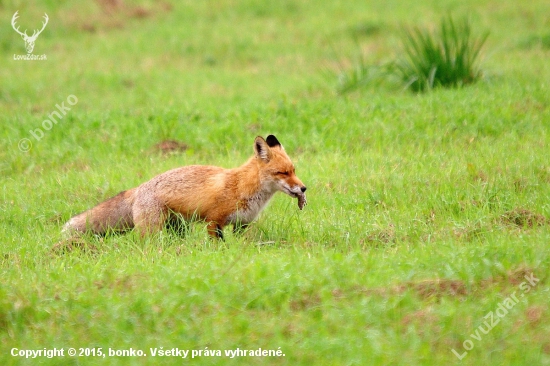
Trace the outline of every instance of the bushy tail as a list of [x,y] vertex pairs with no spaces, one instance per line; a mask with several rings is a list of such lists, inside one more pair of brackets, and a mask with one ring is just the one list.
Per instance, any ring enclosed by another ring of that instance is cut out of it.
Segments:
[[99,204],[91,209],[73,217],[63,226],[63,233],[70,235],[76,232],[89,232],[100,235],[105,234],[108,230],[118,231],[122,231],[133,228],[134,224],[132,214],[132,207],[135,197],[135,192],[136,188],[130,190],[124,191],[113,197]]

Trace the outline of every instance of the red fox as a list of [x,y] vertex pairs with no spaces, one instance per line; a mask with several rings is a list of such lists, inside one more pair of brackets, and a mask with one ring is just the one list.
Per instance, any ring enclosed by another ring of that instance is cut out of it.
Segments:
[[213,166],[192,165],[174,169],[159,175],[135,188],[125,191],[70,219],[64,226],[63,232],[89,232],[102,235],[109,231],[123,231],[134,228],[143,236],[159,231],[163,228],[166,222],[176,214],[182,215],[185,220],[200,219],[207,222],[208,233],[213,237],[223,239],[223,227],[233,223],[235,231],[245,227],[254,220],[278,190],[298,199],[300,210],[305,203],[305,195],[306,187],[296,175],[294,166],[284,149],[275,136],[269,135],[265,140],[259,136],[254,141],[254,156],[239,168],[229,169]]

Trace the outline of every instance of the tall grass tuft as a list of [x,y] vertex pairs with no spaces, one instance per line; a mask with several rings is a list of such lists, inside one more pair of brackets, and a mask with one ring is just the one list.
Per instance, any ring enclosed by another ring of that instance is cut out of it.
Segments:
[[441,20],[440,31],[435,34],[416,28],[406,30],[403,38],[405,57],[401,60],[397,61],[395,65],[395,71],[408,88],[416,92],[421,92],[438,87],[457,87],[475,82],[480,78],[481,73],[476,64],[480,51],[488,36],[488,32],[477,38],[473,35],[469,20],[465,18],[456,23],[450,16]]
[[345,94],[365,86],[370,85],[381,80],[386,71],[385,68],[367,64],[363,58],[360,58],[356,63],[353,69],[341,71],[338,76],[337,92],[340,94]]

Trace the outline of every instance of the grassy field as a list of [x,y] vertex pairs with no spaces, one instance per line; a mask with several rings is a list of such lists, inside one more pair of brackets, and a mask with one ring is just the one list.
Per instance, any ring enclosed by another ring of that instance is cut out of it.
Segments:
[[[550,7],[547,0],[525,2],[488,0],[403,2],[393,1],[202,1],[76,2],[78,1],[0,1],[0,125],[0,364],[38,364],[357,365],[550,365]],[[254,137],[276,134],[296,164],[298,177],[308,186],[308,206],[300,212],[295,200],[278,193],[256,223],[241,237],[226,231],[226,242],[208,240],[204,223],[195,223],[185,239],[168,230],[143,240],[133,233],[88,239],[80,246],[58,247],[61,227],[71,216],[167,170],[194,163],[236,167],[252,155]],[[402,25],[433,29],[447,13],[470,16],[474,30],[491,32],[482,53],[483,80],[468,87],[417,94],[387,85],[369,86],[345,95],[337,95],[338,73],[353,66],[359,55],[374,65],[399,57]],[[10,26],[10,19],[18,9],[21,29],[36,29],[47,12],[50,21],[35,43],[34,55],[48,55],[45,61],[14,60],[14,54],[26,54],[23,41]],[[64,348],[65,357],[28,359],[11,355],[19,350],[46,350]],[[280,356],[226,356],[224,351],[243,350],[281,350]],[[160,348],[189,350],[188,358],[152,356]],[[67,109],[56,124],[43,123],[63,102]],[[109,350],[142,350],[147,356],[109,356]],[[158,146],[169,139],[181,143],[172,151]],[[75,358],[66,355],[70,347],[78,350]]]

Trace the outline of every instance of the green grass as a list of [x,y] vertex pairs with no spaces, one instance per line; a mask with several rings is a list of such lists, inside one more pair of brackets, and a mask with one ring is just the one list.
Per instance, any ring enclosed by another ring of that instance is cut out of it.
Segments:
[[[550,365],[550,322],[548,300],[550,265],[550,165],[548,161],[550,107],[548,51],[542,46],[525,47],[525,41],[547,33],[546,1],[524,3],[485,0],[456,3],[449,1],[406,4],[350,1],[342,4],[287,1],[273,3],[223,2],[130,2],[118,9],[101,8],[96,2],[1,3],[0,49],[5,60],[0,69],[0,213],[0,364],[192,364],[383,365],[391,364]],[[52,249],[61,238],[61,225],[73,215],[169,169],[190,164],[240,165],[251,155],[254,136],[275,133],[295,162],[299,178],[308,186],[308,204],[302,212],[289,197],[278,193],[259,219],[242,237],[226,232],[226,242],[209,241],[204,223],[195,223],[184,239],[169,230],[143,240],[133,233],[86,239],[84,244],[65,251]],[[455,15],[472,14],[474,24],[490,31],[483,68],[488,74],[482,81],[461,89],[438,89],[420,96],[379,86],[335,96],[334,81],[323,77],[324,70],[352,63],[353,59],[335,60],[334,54],[353,54],[360,36],[367,60],[378,63],[399,55],[400,25],[416,18],[417,27],[428,28],[451,9]],[[56,348],[142,349],[148,357],[91,357],[27,360],[10,356],[10,350]],[[285,356],[258,358],[199,357],[191,360],[151,357],[149,348],[196,350],[281,349]],[[37,40],[34,54],[47,54],[48,61],[13,61],[13,54],[25,54],[22,40],[7,24],[17,9],[22,27],[31,29],[46,11],[51,21]],[[471,337],[492,310],[513,293],[525,295],[490,332],[477,340]],[[71,94],[79,100],[49,131],[41,127],[43,122]],[[187,144],[187,150],[163,155],[153,146],[168,138]],[[531,272],[540,280],[527,294],[519,286]],[[27,137],[33,144],[29,152],[20,152],[17,143]],[[460,362],[451,349],[463,354],[468,339],[474,346]],[[28,131],[42,129],[44,136],[38,141]]]
[[475,82],[482,76],[477,64],[480,52],[487,38],[488,33],[478,38],[473,34],[470,22],[467,18],[456,21],[450,16],[441,21],[439,33],[435,35],[417,28],[405,31],[404,40],[404,51],[406,55],[404,60],[396,62],[397,72],[406,86],[414,91],[423,91],[430,90],[436,87],[461,87]]

